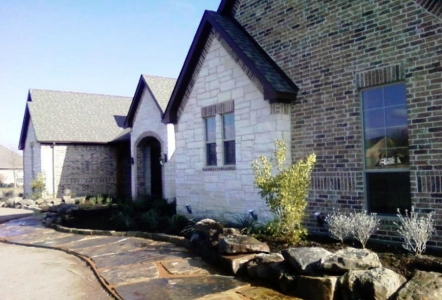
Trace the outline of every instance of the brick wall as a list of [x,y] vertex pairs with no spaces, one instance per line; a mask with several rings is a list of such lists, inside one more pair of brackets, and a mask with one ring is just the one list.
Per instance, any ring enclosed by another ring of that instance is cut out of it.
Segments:
[[[309,199],[308,214],[317,211],[330,212],[332,207],[342,207],[346,209],[360,209],[366,207],[364,192],[360,89],[359,83],[364,79],[369,86],[398,81],[405,82],[407,92],[412,202],[421,212],[430,209],[436,211],[438,230],[433,242],[440,246],[441,232],[442,201],[440,169],[442,171],[442,31],[440,10],[426,11],[425,6],[427,1],[396,0],[386,1],[365,0],[361,1],[338,0],[334,1],[271,0],[237,0],[235,17],[300,88],[298,100],[292,107],[292,150],[293,160],[315,151],[318,161],[313,177],[313,184]],[[379,237],[387,239],[394,234],[389,226]],[[318,230],[311,217],[307,223],[312,230]],[[399,73],[387,73],[397,68]],[[347,184],[335,184],[342,181]]]
[[[58,197],[62,196],[65,190],[68,189],[76,196],[95,196],[99,194],[116,196],[117,174],[116,150],[115,146],[105,145],[60,145],[56,144],[53,148],[51,145],[42,145],[42,169],[46,176],[46,185],[48,193],[57,195]],[[52,151],[54,151],[54,157],[55,167],[53,170],[52,159]],[[55,192],[52,190],[55,183]],[[54,170],[55,180],[52,176]]]
[[[176,165],[177,211],[188,216],[185,206],[190,205],[192,209],[192,216],[201,217],[211,217],[220,220],[232,220],[253,210],[257,213],[259,220],[263,220],[269,217],[267,208],[254,186],[251,162],[261,154],[269,156],[274,152],[274,139],[284,139],[288,144],[290,140],[290,107],[279,104],[271,105],[263,99],[263,95],[255,84],[256,80],[238,59],[229,47],[216,32],[212,32],[209,38],[192,79],[193,84],[189,86],[180,108],[180,114],[176,131],[176,147],[175,157]],[[222,113],[233,112],[235,124],[236,165],[223,165]],[[214,116],[216,121],[216,140],[217,166],[206,167],[205,122],[203,117]]]

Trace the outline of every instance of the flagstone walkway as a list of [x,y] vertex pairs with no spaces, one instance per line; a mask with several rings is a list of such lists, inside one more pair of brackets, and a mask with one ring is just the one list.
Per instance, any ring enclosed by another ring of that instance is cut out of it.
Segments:
[[10,243],[28,245],[59,250],[79,257],[88,263],[105,289],[109,291],[116,299],[136,300],[141,299],[158,299],[165,300],[172,299],[231,300],[296,299],[262,287],[253,287],[249,283],[241,281],[232,276],[224,276],[216,269],[206,263],[187,249],[168,242],[157,241],[141,238],[121,236],[95,236],[58,232],[53,229],[43,227],[41,222],[42,216],[36,215],[30,217],[14,220],[0,225],[0,241]]

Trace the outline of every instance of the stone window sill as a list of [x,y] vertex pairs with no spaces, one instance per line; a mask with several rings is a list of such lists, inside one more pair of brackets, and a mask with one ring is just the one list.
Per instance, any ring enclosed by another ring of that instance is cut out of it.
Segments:
[[203,171],[221,171],[236,170],[236,166],[234,165],[230,165],[226,166],[221,166],[219,167],[215,166],[211,166],[205,167],[204,166]]

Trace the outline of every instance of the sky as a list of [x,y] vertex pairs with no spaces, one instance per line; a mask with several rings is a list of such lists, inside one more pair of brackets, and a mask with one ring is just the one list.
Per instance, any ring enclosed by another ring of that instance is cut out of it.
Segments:
[[217,10],[221,0],[0,0],[0,144],[13,150],[18,150],[18,146],[27,97],[29,89],[41,89],[117,95],[133,97],[140,75],[144,74],[176,78],[179,74],[202,16],[205,10]]

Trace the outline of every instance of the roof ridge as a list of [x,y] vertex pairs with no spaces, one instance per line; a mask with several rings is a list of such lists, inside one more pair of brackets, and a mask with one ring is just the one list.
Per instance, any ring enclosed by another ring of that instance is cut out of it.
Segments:
[[144,77],[152,77],[159,78],[168,79],[172,79],[176,80],[178,78],[172,77],[168,77],[155,75],[143,74],[141,75]]
[[45,89],[29,89],[30,94],[33,91],[49,92],[56,93],[63,93],[87,95],[107,96],[114,97],[128,98],[132,98],[133,97],[127,96],[115,95],[99,93],[80,92],[70,91],[53,90]]

